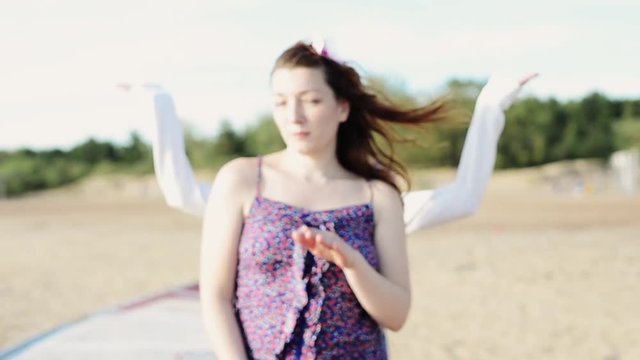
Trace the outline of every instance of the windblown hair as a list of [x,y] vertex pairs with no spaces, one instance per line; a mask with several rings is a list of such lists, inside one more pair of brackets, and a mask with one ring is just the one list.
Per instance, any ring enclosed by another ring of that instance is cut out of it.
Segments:
[[[328,57],[317,53],[313,47],[302,42],[298,42],[283,52],[276,61],[272,73],[281,68],[293,68],[300,67],[321,69],[328,84],[338,100],[346,100],[350,105],[350,112],[346,121],[340,124],[337,135],[336,155],[339,162],[345,169],[367,179],[379,179],[400,190],[395,178],[399,175],[409,186],[410,182],[406,168],[394,155],[394,143],[403,140],[392,128],[391,124],[414,126],[446,119],[450,116],[450,104],[442,98],[424,106],[410,109],[402,109],[369,90],[353,67],[339,63]],[[375,138],[377,134],[389,149],[384,148]]]

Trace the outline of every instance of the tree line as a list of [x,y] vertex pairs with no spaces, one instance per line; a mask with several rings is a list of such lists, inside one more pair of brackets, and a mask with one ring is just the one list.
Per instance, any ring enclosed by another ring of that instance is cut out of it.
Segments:
[[[517,102],[507,111],[507,122],[499,143],[496,164],[497,168],[528,167],[561,160],[581,158],[607,159],[611,153],[617,150],[640,146],[640,99],[610,99],[599,93],[592,93],[581,99],[562,102],[553,98],[543,99],[528,97]],[[153,171],[151,148],[133,131],[127,144],[118,145],[105,141],[90,139],[68,150],[55,149],[38,151],[27,149],[0,152],[0,197],[11,197],[27,192],[65,185],[93,173],[124,172],[134,174],[147,174]],[[394,128],[395,133],[407,140],[395,146],[395,154],[409,167],[457,166],[475,100],[482,86],[482,82],[453,80],[447,84],[447,92],[459,110],[457,119],[410,129]],[[265,115],[243,131],[235,130],[228,121],[224,121],[215,135],[200,136],[186,128],[185,143],[187,155],[195,169],[217,168],[230,159],[241,156],[253,156],[281,149],[284,145],[271,116]],[[408,107],[414,106],[428,100],[411,95],[403,85],[380,78],[369,78],[369,86],[384,93],[389,101]]]

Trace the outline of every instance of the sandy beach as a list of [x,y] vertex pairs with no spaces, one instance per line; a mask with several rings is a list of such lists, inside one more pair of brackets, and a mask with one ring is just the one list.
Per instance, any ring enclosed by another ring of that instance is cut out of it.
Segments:
[[[625,197],[610,189],[583,192],[579,195],[555,193],[549,184],[541,181],[540,171],[501,171],[493,177],[479,212],[470,218],[412,235],[409,239],[409,247],[413,297],[410,318],[402,331],[388,334],[391,359],[640,359],[640,196]],[[0,349],[8,348],[55,326],[121,303],[171,287],[197,281],[200,219],[183,214],[165,206],[152,177],[138,178],[114,177],[92,179],[67,188],[40,193],[13,200],[0,200]]]

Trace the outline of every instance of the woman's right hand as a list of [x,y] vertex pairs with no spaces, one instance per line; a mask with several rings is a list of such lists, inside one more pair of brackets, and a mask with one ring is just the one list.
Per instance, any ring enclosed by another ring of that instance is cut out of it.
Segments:
[[482,89],[478,97],[477,102],[478,105],[498,106],[501,110],[505,111],[510,107],[524,85],[525,85],[531,80],[539,75],[538,73],[532,73],[523,77],[518,80],[508,77],[496,75],[492,75],[485,86]]
[[115,85],[119,90],[127,92],[131,91],[133,92],[143,90],[149,91],[153,93],[157,93],[164,92],[164,88],[160,84],[151,82],[137,83],[124,82],[120,82],[115,84]]

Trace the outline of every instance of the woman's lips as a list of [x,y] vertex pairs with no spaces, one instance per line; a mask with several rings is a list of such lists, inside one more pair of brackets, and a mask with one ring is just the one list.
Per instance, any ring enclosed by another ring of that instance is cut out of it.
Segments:
[[296,132],[292,133],[292,136],[297,139],[304,139],[308,138],[309,134],[309,132],[304,132],[300,131],[302,132]]

